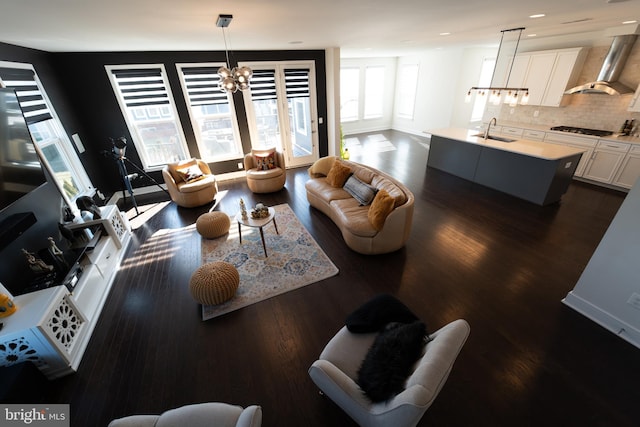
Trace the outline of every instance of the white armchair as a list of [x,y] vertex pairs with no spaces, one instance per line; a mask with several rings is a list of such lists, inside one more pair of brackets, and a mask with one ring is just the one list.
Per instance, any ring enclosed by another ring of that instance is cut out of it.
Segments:
[[370,401],[356,382],[358,369],[375,339],[377,333],[356,334],[350,332],[345,326],[331,339],[321,354],[319,359],[313,363],[309,370],[309,375],[320,390],[340,407],[361,426],[392,426],[396,427],[415,426],[433,402],[445,383],[456,359],[470,332],[469,324],[462,318],[446,325],[430,335],[431,340],[426,345],[424,354],[407,380],[405,389],[388,401],[376,403]]
[[135,415],[113,420],[107,427],[221,427],[260,427],[262,422],[262,411],[260,406],[253,405],[244,409],[239,406],[215,402],[210,402],[183,406],[167,411],[160,415]]

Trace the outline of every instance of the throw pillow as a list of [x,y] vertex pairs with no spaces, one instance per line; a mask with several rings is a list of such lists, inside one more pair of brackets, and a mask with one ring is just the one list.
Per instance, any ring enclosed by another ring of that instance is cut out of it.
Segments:
[[379,231],[383,228],[386,217],[390,214],[394,207],[395,199],[389,195],[388,191],[381,189],[376,194],[368,211],[368,217],[369,221],[376,230]]
[[180,168],[179,167],[176,171],[182,180],[188,183],[204,178],[204,174],[203,173],[197,164],[189,166]]
[[380,402],[387,401],[404,390],[406,381],[412,372],[413,367],[417,360],[421,357],[425,343],[426,331],[424,323],[418,321],[410,324],[403,324],[395,323],[389,324],[385,330],[378,335],[366,355],[357,375],[357,382],[367,397],[373,402]]
[[349,331],[353,333],[366,333],[377,332],[381,330],[388,324],[393,322],[409,324],[420,319],[405,305],[399,300],[389,294],[381,294],[372,298],[350,314],[347,318],[345,323]]
[[376,188],[358,179],[355,175],[351,175],[345,183],[343,188],[362,205],[369,205],[372,201],[376,194],[377,190]]
[[330,170],[326,178],[327,182],[333,187],[338,188],[342,188],[348,178],[352,173],[350,168],[340,160],[336,160]]
[[256,166],[258,170],[268,170],[275,169],[276,165],[275,164],[275,153],[271,152],[269,153],[259,154],[255,154],[256,161],[257,165]]

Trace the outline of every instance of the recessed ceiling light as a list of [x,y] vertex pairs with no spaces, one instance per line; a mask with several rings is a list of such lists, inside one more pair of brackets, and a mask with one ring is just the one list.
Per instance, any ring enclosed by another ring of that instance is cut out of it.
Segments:
[[544,17],[546,16],[546,15],[542,13],[540,14],[534,14],[529,16],[529,18],[533,18],[532,19]]
[[441,36],[447,36],[451,34],[450,32],[443,32],[438,34]]
[[535,37],[538,35],[536,34],[528,34],[527,37]]
[[637,20],[628,20],[630,21],[625,21],[621,23],[623,24],[634,24],[638,22]]

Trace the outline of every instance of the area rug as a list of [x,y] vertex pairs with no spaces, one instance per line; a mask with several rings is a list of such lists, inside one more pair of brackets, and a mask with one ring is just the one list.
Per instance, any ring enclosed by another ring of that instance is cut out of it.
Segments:
[[213,306],[202,305],[202,320],[207,320],[267,299],[311,284],[336,275],[339,271],[301,223],[287,204],[273,206],[276,212],[275,219],[279,235],[272,222],[263,227],[268,257],[265,257],[259,231],[255,228],[242,226],[242,243],[239,242],[238,225],[232,216],[230,233],[217,239],[201,239],[202,263],[218,261],[225,261],[237,267],[240,277],[240,284],[236,294],[229,302]]

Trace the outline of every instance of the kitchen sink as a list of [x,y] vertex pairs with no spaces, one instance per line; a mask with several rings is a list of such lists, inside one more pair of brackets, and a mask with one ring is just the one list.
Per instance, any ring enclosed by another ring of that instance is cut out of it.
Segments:
[[[487,139],[495,140],[497,141],[504,142],[508,142],[506,143],[517,141],[516,139],[512,139],[493,135],[489,135]],[[475,134],[471,136],[482,138],[484,139],[484,133],[478,133],[480,134]]]

